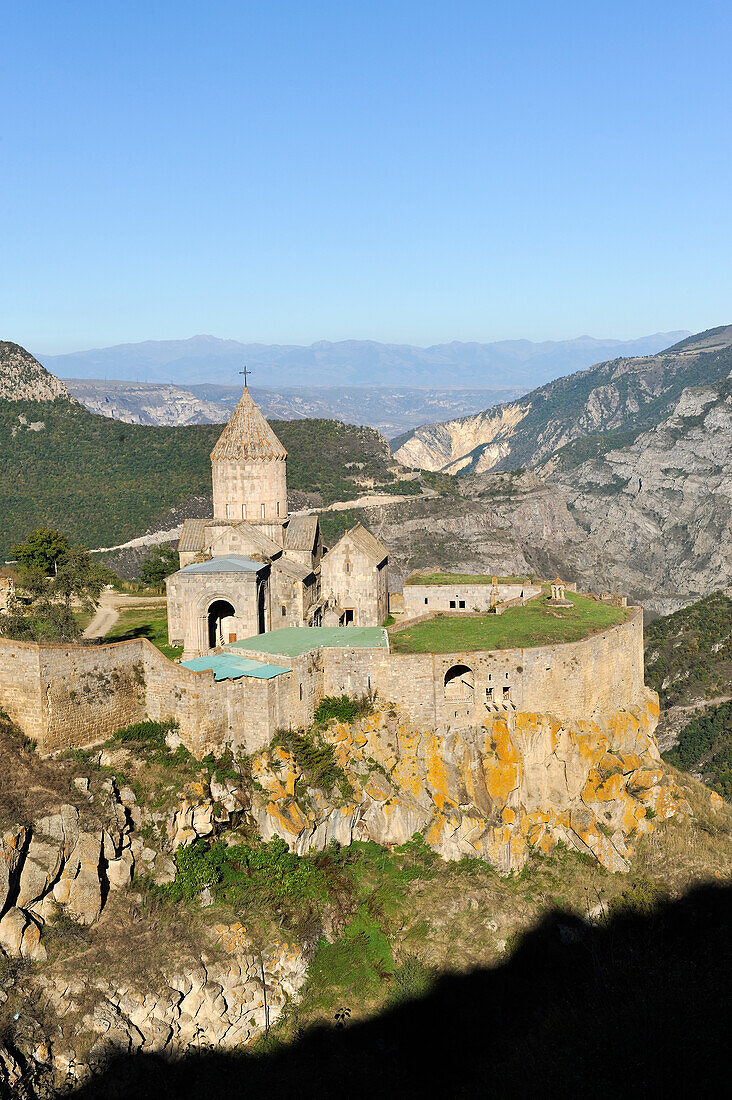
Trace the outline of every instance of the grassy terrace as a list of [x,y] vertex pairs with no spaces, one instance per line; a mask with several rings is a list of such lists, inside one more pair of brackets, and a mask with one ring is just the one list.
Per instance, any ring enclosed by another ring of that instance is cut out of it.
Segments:
[[115,642],[144,636],[166,656],[172,660],[181,656],[182,648],[168,645],[167,611],[165,606],[157,604],[149,607],[136,607],[124,609],[114,625],[104,638],[104,642]]
[[528,647],[576,641],[625,621],[631,613],[631,609],[614,607],[580,594],[567,593],[567,599],[574,605],[570,608],[548,606],[542,596],[523,607],[510,608],[501,615],[439,615],[390,634],[390,651],[400,653],[440,653]]
[[[451,586],[462,584],[492,584],[493,577],[489,575],[477,575],[435,572],[430,574],[412,573],[405,581],[405,585],[447,585]],[[523,577],[497,576],[498,583],[517,583],[528,584],[530,579]]]

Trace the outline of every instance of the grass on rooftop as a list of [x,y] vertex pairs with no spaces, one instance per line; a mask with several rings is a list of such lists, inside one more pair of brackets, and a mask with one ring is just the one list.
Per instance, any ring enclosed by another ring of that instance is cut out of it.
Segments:
[[390,634],[390,650],[399,653],[440,653],[529,647],[577,641],[587,636],[623,622],[630,616],[631,609],[614,607],[580,594],[566,593],[572,607],[551,607],[542,596],[523,607],[510,608],[501,615],[438,615]]
[[167,611],[165,607],[158,604],[124,609],[114,625],[104,637],[104,642],[113,642],[142,637],[146,638],[167,657],[172,660],[182,656],[183,647],[171,646],[168,642],[168,634]]
[[[404,583],[408,585],[448,585],[471,584],[492,584],[493,575],[477,575],[454,573],[433,572],[435,573],[414,573],[409,576]],[[530,584],[530,580],[526,577],[498,576],[496,581],[503,584],[512,583]]]

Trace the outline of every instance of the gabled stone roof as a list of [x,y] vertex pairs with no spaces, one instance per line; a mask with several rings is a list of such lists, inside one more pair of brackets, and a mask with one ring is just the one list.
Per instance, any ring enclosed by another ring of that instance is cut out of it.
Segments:
[[189,519],[184,521],[177,549],[179,553],[184,552],[200,552],[204,549],[205,541],[205,527],[209,521],[202,519]]
[[313,575],[313,570],[300,563],[283,557],[280,557],[272,562],[272,569],[281,571],[303,582],[308,577]]
[[[282,548],[254,525],[246,520],[229,521],[209,520],[206,525],[212,528],[227,526],[232,527],[243,536],[245,540],[257,547],[258,552],[268,557],[279,556],[282,552]],[[212,540],[211,546],[214,547],[219,536],[216,540]]]
[[255,404],[247,387],[242,396],[225,428],[211,453],[211,461],[232,461],[261,458],[268,459],[286,459],[287,452],[262,414]]
[[284,546],[286,550],[295,550],[312,551],[315,544],[318,528],[318,518],[314,516],[291,516],[285,534],[285,541]]
[[281,555],[283,549],[254,525],[244,520],[194,519],[184,521],[177,549],[179,553],[184,552],[192,552],[199,553],[208,549],[210,545],[215,545],[215,541],[206,529],[230,527],[236,528],[264,555],[272,557]]
[[358,550],[360,550],[376,564],[379,564],[389,556],[386,547],[360,523],[345,534],[342,538],[350,537]]

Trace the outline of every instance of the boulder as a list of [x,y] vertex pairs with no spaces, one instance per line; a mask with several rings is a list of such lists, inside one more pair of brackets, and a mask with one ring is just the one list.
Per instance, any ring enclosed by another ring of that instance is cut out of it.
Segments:
[[63,871],[53,890],[54,897],[61,904],[65,904],[76,920],[83,924],[91,924],[98,918],[102,905],[102,895],[100,873],[100,864],[102,857],[102,831],[96,833],[80,832],[77,842],[69,856]]
[[5,914],[0,922],[0,947],[11,957],[22,957],[37,961],[42,961],[46,959],[46,952],[40,941],[40,931],[39,927],[29,914],[19,907],[12,907]]
[[20,867],[23,862],[27,837],[27,830],[22,826],[18,825],[0,834],[0,913],[4,909],[8,902],[9,895],[15,888]]
[[42,898],[60,871],[63,859],[63,843],[48,843],[33,836],[20,875],[19,889],[16,904],[22,908],[26,908]]

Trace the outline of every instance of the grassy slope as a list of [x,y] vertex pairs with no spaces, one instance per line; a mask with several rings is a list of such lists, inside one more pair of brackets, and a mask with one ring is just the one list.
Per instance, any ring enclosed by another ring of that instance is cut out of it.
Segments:
[[[94,414],[61,398],[53,402],[0,402],[0,497],[4,506],[0,512],[0,557],[8,555],[11,545],[44,523],[91,547],[117,544],[145,531],[163,511],[211,490],[210,452],[222,429],[220,425],[168,427],[123,424]],[[376,431],[325,420],[273,421],[273,427],[289,451],[288,480],[291,491],[312,494],[314,503],[327,503],[358,494],[357,478],[370,477],[381,483],[389,483],[389,458],[385,443]],[[19,424],[18,416],[46,425],[39,431],[31,431]],[[347,462],[360,464],[346,469]]]
[[510,608],[500,616],[490,615],[438,616],[390,634],[390,648],[396,652],[445,652],[498,649],[571,642],[624,621],[629,615],[628,609],[616,608],[582,595],[567,592],[567,597],[574,606],[570,608],[550,607],[541,600],[532,602],[521,608]]
[[654,620],[646,629],[646,647],[645,670],[646,682],[659,692],[662,708],[677,705],[685,705],[730,692],[732,680],[732,598],[722,592],[716,592],[670,615]]
[[148,607],[136,607],[123,610],[117,621],[105,637],[104,642],[113,642],[139,637],[145,637],[165,655],[171,659],[179,658],[183,651],[182,647],[170,646],[168,640],[167,610],[164,606],[152,605]]

